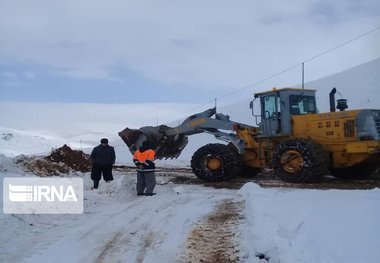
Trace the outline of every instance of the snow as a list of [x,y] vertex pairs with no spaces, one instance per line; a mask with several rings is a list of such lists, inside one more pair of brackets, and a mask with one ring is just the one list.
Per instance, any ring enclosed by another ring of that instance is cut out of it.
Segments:
[[[245,184],[240,190],[228,189],[216,189],[199,185],[170,184],[166,178],[158,176],[157,195],[149,197],[135,195],[136,176],[134,172],[114,172],[115,180],[110,184],[102,183],[97,191],[90,190],[92,182],[88,173],[71,173],[69,177],[80,177],[84,179],[84,213],[80,215],[12,215],[0,213],[0,262],[138,262],[153,263],[182,262],[187,248],[187,238],[194,226],[213,211],[217,205],[226,200],[233,200],[237,203],[244,203],[237,238],[241,262],[268,262],[258,258],[258,253],[268,258],[271,263],[287,263],[302,262],[315,263],[380,262],[380,252],[378,246],[380,239],[380,189],[364,190],[320,190],[264,188],[252,183]],[[114,105],[0,102],[0,195],[2,196],[4,177],[37,176],[24,170],[14,163],[19,154],[45,154],[55,147],[60,147],[65,143],[74,148],[88,152],[99,143],[99,138],[108,137],[115,148],[118,164],[131,164],[131,154],[116,133],[127,127],[136,128],[145,125],[156,125],[157,118],[147,113],[154,112],[159,116],[169,116],[187,109],[190,105],[164,104]],[[327,108],[329,92],[334,85],[349,100],[349,104],[361,108],[378,108],[379,94],[378,76],[368,72],[378,71],[380,63],[378,59],[359,67],[312,83],[312,87],[322,87],[318,91],[322,110]],[[215,141],[210,135],[203,134],[190,137],[190,143],[177,160],[158,161],[159,166],[176,165],[187,166],[193,152],[202,145]],[[247,106],[252,97],[246,100],[223,106],[217,111],[231,115],[231,119],[254,125],[254,120]],[[367,91],[357,94],[357,89],[365,86]],[[158,119],[159,124],[168,122],[173,119]],[[143,113],[136,117],[136,111]]]
[[[80,215],[13,215],[1,214],[0,221],[0,228],[2,232],[0,240],[0,262],[120,262],[116,259],[125,259],[121,262],[173,262],[182,256],[187,235],[194,223],[212,211],[214,206],[222,200],[234,198],[237,190],[226,190],[208,188],[199,186],[164,184],[156,186],[156,195],[152,197],[136,196],[135,191],[136,178],[134,173],[124,174],[117,171],[114,175],[115,179],[110,185],[102,181],[97,191],[89,190],[92,182],[89,178],[89,174],[85,174],[84,214]],[[3,156],[2,163],[7,172],[0,172],[1,180],[5,177],[34,176],[19,171],[14,174],[14,168]],[[158,177],[159,183],[163,179]]]
[[336,190],[264,189],[253,183],[248,183],[243,186],[239,193],[246,202],[245,216],[247,220],[241,225],[241,229],[245,236],[245,249],[249,254],[250,259],[261,253],[271,258],[271,262],[324,262],[328,263],[339,262],[378,262],[380,257],[378,246],[380,232],[380,228],[376,227],[380,219],[380,189],[368,190]]
[[[240,190],[220,189],[193,185],[177,185],[169,183],[163,178],[158,177],[157,195],[152,197],[135,196],[135,188],[136,178],[133,172],[124,173],[115,172],[115,179],[110,185],[102,181],[98,191],[90,191],[91,181],[88,174],[82,174],[85,182],[84,215],[0,215],[0,227],[2,234],[0,238],[0,262],[109,262],[142,262],[153,263],[180,262],[186,248],[186,240],[187,236],[196,223],[211,212],[218,203],[224,200],[237,200],[246,203],[242,213],[244,218],[236,235],[241,246],[241,262],[268,262],[255,256],[261,253],[270,258],[270,262],[377,262],[380,257],[378,246],[380,230],[377,226],[380,219],[380,189],[366,190],[310,190],[271,188],[263,188],[253,183],[247,183]],[[9,177],[34,176],[24,172],[12,162],[11,158],[0,156],[0,178]],[[0,180],[0,190],[4,189]]]

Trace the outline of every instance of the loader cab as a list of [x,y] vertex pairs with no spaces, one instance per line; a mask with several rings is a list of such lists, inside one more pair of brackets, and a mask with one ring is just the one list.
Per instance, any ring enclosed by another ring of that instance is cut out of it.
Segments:
[[292,130],[291,123],[292,116],[297,115],[303,115],[317,113],[315,94],[315,90],[290,88],[278,89],[274,88],[273,90],[255,94],[255,98],[260,100],[261,115],[260,113],[261,121],[259,126],[263,136],[267,137],[270,136],[286,136],[290,135]]

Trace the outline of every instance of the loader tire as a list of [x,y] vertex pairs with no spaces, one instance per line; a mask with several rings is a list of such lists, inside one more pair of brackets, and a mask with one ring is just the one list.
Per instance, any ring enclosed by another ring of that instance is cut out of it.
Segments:
[[329,173],[330,162],[330,158],[326,151],[325,152],[322,145],[312,140],[300,139],[294,139],[278,144],[275,149],[273,156],[273,167],[283,181],[294,183],[302,183],[319,182],[322,176]]
[[196,151],[192,157],[191,164],[192,169],[194,174],[200,179],[208,182],[212,182],[228,180],[238,175],[240,171],[241,167],[241,159],[237,152],[226,145],[220,144],[207,144]]

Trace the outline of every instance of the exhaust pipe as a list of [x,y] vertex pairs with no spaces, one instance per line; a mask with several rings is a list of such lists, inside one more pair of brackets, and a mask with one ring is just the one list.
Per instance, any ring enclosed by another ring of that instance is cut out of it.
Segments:
[[330,103],[330,112],[334,112],[336,111],[335,106],[335,95],[337,91],[335,87],[331,90],[331,91],[329,95]]

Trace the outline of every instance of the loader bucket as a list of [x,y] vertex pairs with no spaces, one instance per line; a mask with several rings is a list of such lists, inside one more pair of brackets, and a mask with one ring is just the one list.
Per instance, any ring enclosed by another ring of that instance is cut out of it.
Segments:
[[146,126],[139,129],[131,129],[127,128],[120,132],[119,131],[119,135],[127,145],[132,155],[142,144],[146,140],[150,142],[151,146],[156,152],[156,159],[160,159],[177,158],[181,153],[184,148],[187,144],[188,140],[187,136],[181,134],[179,135],[166,135],[165,131],[172,128],[162,125],[154,127],[152,126]]

